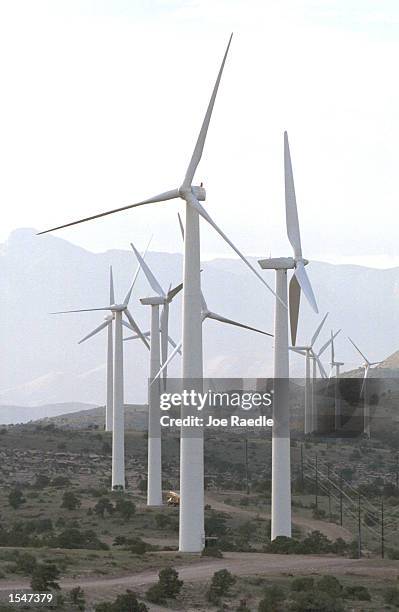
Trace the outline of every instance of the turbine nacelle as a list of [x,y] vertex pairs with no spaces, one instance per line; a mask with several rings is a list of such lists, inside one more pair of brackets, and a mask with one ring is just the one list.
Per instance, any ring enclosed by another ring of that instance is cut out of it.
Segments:
[[157,305],[161,305],[165,304],[165,298],[160,296],[150,296],[152,297],[141,298],[140,301],[142,305],[149,305],[153,306]]
[[206,201],[206,190],[202,185],[198,186],[193,186],[187,187],[183,185],[178,189],[179,196],[183,199],[187,201],[194,194],[195,199],[199,201]]

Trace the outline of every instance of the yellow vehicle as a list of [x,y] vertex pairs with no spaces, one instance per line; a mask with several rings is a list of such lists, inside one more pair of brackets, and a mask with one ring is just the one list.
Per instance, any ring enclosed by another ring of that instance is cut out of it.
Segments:
[[169,491],[167,495],[167,505],[175,507],[179,506],[180,502],[180,496],[177,492],[171,491]]

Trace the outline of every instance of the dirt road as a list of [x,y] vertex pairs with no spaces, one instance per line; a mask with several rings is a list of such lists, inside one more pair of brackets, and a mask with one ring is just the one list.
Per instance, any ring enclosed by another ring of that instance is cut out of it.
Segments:
[[[301,528],[306,532],[309,532],[317,530],[326,535],[329,539],[334,540],[341,538],[346,541],[350,541],[354,538],[350,532],[336,524],[310,518],[299,515],[293,512],[292,517],[292,522]],[[254,511],[238,506],[227,504],[217,499],[211,494],[206,494],[206,503],[210,504],[213,509],[223,512],[234,514],[238,514],[244,517],[253,518],[256,516],[266,519],[270,519],[270,513]]]
[[[199,582],[208,580],[217,570],[226,568],[236,575],[247,576],[258,574],[268,576],[288,573],[301,575],[314,573],[321,574],[343,575],[348,573],[361,576],[396,577],[399,573],[399,561],[372,559],[351,559],[339,557],[308,555],[276,555],[261,553],[248,553],[226,552],[223,559],[200,558],[188,564],[182,563],[176,565],[180,578],[188,582]],[[138,588],[157,582],[158,576],[157,570],[148,570],[134,574],[111,577],[97,576],[63,580],[60,581],[61,587],[67,589],[79,585],[86,590],[93,588],[96,592],[103,590],[109,592],[115,587]],[[1,580],[0,585],[0,592],[29,589],[29,580]]]

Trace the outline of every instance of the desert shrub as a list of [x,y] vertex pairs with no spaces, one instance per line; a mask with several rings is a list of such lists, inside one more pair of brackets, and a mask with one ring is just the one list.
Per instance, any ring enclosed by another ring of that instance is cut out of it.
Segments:
[[263,597],[259,603],[258,612],[274,612],[279,605],[286,599],[286,595],[283,589],[277,585],[273,585],[265,588],[263,593]]
[[221,550],[218,547],[214,546],[208,546],[202,550],[201,556],[206,557],[223,558],[223,554]]
[[94,512],[102,518],[104,518],[104,516],[106,512],[110,515],[112,515],[115,509],[113,505],[108,498],[100,498],[96,505],[94,507]]
[[58,579],[60,574],[59,570],[55,564],[41,563],[37,564],[32,574],[31,582],[31,586],[33,591],[40,592],[46,592],[52,590],[59,590],[60,588],[59,584],[56,582]]
[[23,552],[24,553],[19,553],[16,557],[14,570],[16,573],[20,573],[24,575],[29,575],[33,574],[34,570],[36,569],[37,563],[36,557],[32,554]]
[[76,509],[81,506],[81,500],[76,496],[74,492],[70,491],[65,491],[63,495],[62,500],[61,508],[64,508],[71,511]]
[[225,535],[227,531],[226,521],[227,515],[223,513],[216,512],[212,509],[206,517],[205,515],[205,530],[206,536],[217,536],[219,537]]
[[336,577],[328,575],[325,575],[317,581],[316,587],[318,591],[321,591],[329,595],[334,598],[339,598],[342,593],[342,585]]
[[156,604],[162,604],[166,603],[166,599],[159,584],[158,583],[150,586],[147,590],[145,594],[146,599],[150,602]]
[[71,602],[72,605],[76,607],[79,611],[84,611],[85,609],[86,603],[83,589],[79,586],[78,586],[74,588],[69,592],[69,598]]
[[167,515],[160,513],[157,514],[156,513],[154,517],[156,525],[156,526],[161,529],[166,527],[167,526],[171,523],[171,518]]
[[361,585],[355,585],[353,586],[349,586],[345,587],[343,593],[343,597],[347,599],[352,599],[362,601],[370,601],[371,597],[369,592],[367,588]]
[[397,607],[399,607],[399,588],[394,586],[386,589],[383,595],[385,603]]
[[149,548],[146,542],[144,541],[139,537],[134,537],[136,538],[129,538],[127,541],[128,546],[128,550],[134,554],[141,555],[145,553],[148,549]]
[[292,592],[292,601],[290,605],[289,610],[293,612],[344,612],[344,607],[342,601],[339,599],[335,599],[326,593],[321,591],[313,590],[314,591],[296,592]]
[[148,612],[147,606],[143,603],[138,601],[137,597],[135,593],[129,590],[127,590],[125,594],[121,594],[117,596],[114,602],[101,602],[96,604],[94,608],[95,612]]
[[178,579],[178,574],[177,570],[171,567],[160,570],[159,575],[159,585],[167,598],[176,598],[180,591],[183,585],[183,581]]
[[207,595],[210,602],[215,603],[219,601],[220,597],[224,596],[228,594],[231,587],[236,582],[236,578],[226,569],[222,569],[214,573],[209,590]]
[[81,531],[76,528],[67,528],[60,533],[57,537],[52,540],[51,544],[57,547],[69,549],[83,549],[104,550],[108,550],[108,545],[102,542],[98,538],[94,530]]
[[22,504],[26,503],[26,501],[21,490],[16,488],[11,491],[8,496],[8,501],[12,508],[14,509],[18,509]]
[[50,482],[50,478],[47,475],[43,474],[38,474],[34,483],[33,482],[33,487],[37,489],[43,489],[49,486],[51,481]]
[[313,577],[308,576],[304,577],[295,577],[291,583],[291,590],[294,591],[305,591],[312,590],[314,587],[314,581]]
[[69,478],[65,476],[57,476],[51,480],[50,486],[58,488],[69,486],[71,482]]
[[124,498],[118,498],[115,505],[115,511],[121,515],[125,520],[129,520],[136,512],[136,506],[132,501],[123,499]]

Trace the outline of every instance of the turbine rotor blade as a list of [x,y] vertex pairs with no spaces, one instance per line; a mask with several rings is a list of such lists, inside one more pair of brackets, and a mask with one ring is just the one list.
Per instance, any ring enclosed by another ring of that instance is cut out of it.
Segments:
[[145,262],[143,257],[140,254],[135,247],[133,243],[130,244],[134,252],[139,263],[140,268],[142,268],[145,275],[150,285],[157,295],[161,297],[165,297],[165,293],[164,291],[155,277],[147,263]]
[[326,371],[318,355],[317,355],[313,353],[314,358],[319,368],[319,370],[323,378],[328,378],[327,372]]
[[274,335],[264,331],[257,328],[252,327],[227,318],[216,313],[208,311],[207,318],[213,319],[220,322],[239,327],[272,337]]
[[164,364],[163,364],[158,372],[151,382],[151,384],[157,380],[161,375],[164,370],[174,358],[179,351],[179,354],[182,346],[182,342],[180,342],[170,354],[168,358]]
[[176,295],[181,291],[183,287],[183,283],[181,283],[174,288],[169,290],[167,294],[167,301],[170,302],[171,302]]
[[70,222],[44,231],[38,232],[38,235],[44,234],[61,229],[96,219],[136,207],[147,204],[160,202],[172,199],[179,198],[179,189],[174,189],[137,203],[128,205],[121,207],[102,213],[83,218],[76,221]]
[[104,322],[93,330],[93,331],[88,334],[77,343],[80,344],[84,342],[95,335],[108,326],[111,325],[112,322],[110,321],[106,321]]
[[268,289],[281,303],[287,309],[287,305],[278,297],[274,291],[268,284],[261,275],[254,267],[234,244],[227,236],[217,225],[213,220],[208,213],[200,203],[193,197],[188,201],[198,212],[219,234],[225,241],[236,253],[242,260]]
[[115,304],[114,285],[113,277],[113,273],[112,266],[110,266],[110,304]]
[[326,314],[317,328],[311,340],[311,346],[312,348],[314,344],[317,339],[322,328],[325,322],[328,315],[328,313],[326,313]]
[[299,314],[300,303],[301,293],[301,288],[295,275],[293,274],[290,281],[289,286],[289,304],[290,318],[291,340],[292,345],[295,346],[297,333]]
[[318,309],[316,301],[311,284],[304,265],[303,261],[299,260],[296,264],[295,272],[294,273],[302,290],[310,305],[316,314],[318,314]]
[[[136,334],[134,335],[125,337],[124,339],[123,337],[123,341],[134,340],[135,340],[140,338],[140,336]],[[149,338],[151,334],[150,335],[150,331],[146,331],[148,332],[142,332],[142,334],[145,338]],[[130,325],[129,324],[129,329],[132,329]]]
[[358,352],[364,359],[367,364],[369,363],[368,359],[365,356],[354,342],[349,336],[348,338],[349,340],[354,347]]
[[128,309],[127,309],[123,311],[125,312],[124,313],[132,327],[132,328],[136,333],[142,341],[145,346],[149,349],[150,349],[150,347],[144,335],[141,331],[139,327]]
[[333,330],[331,330],[331,362],[334,363],[335,359],[335,352],[334,341]]
[[[139,273],[141,268],[141,264],[139,263],[136,269],[133,279],[132,283],[125,297],[124,301],[124,305],[127,306],[130,300],[133,289]],[[141,257],[143,263],[152,239],[152,236],[151,236],[143,253]]]
[[172,348],[178,348],[178,351],[177,351],[181,356],[181,351],[179,347],[177,345],[175,341],[169,336],[168,337],[168,341]]
[[295,191],[292,167],[289,145],[288,136],[286,130],[284,133],[284,159],[285,181],[286,220],[287,234],[293,249],[295,258],[302,258],[302,253],[298,215]]
[[72,313],[87,312],[104,311],[108,311],[110,310],[110,306],[106,307],[100,308],[98,308],[81,309],[64,311],[62,311],[48,313],[52,315],[55,314],[65,314]]
[[368,378],[369,369],[369,365],[368,364],[365,368],[365,370],[362,385],[360,393],[360,396],[363,397],[366,383],[366,379]]
[[224,67],[231,42],[232,38],[232,34],[231,34],[214,87],[200,131],[192,156],[190,163],[187,169],[183,183],[183,187],[187,188],[191,186],[197,167],[201,159],[205,142],[210,121],[219,86]]
[[178,218],[180,229],[182,236],[184,242],[184,228],[183,223],[179,212],[178,214]]
[[317,355],[319,358],[322,354],[328,347],[331,343],[336,337],[340,332],[342,330],[338,330],[320,349],[317,354]]

